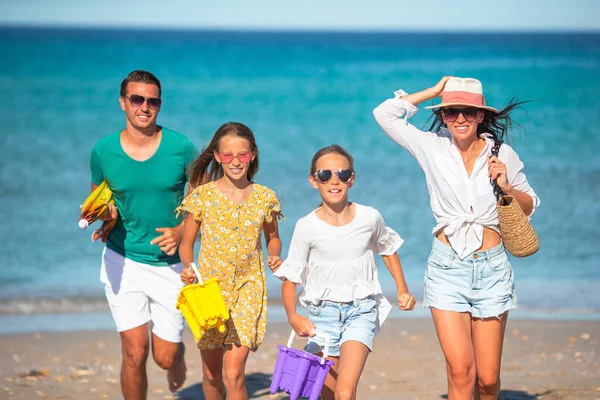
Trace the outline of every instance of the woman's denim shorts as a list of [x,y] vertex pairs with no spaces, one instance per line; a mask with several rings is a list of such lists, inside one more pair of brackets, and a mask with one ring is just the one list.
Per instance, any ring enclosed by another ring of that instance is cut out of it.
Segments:
[[[371,350],[377,324],[377,303],[373,296],[346,303],[327,301],[321,301],[316,305],[308,303],[307,307],[310,319],[315,325],[317,331],[325,332],[330,338],[328,355],[339,356],[341,346],[344,342],[352,340],[361,342]],[[315,354],[323,351],[325,341],[322,335],[318,335],[308,338],[309,342],[304,349],[309,352]]]
[[514,280],[513,271],[503,244],[487,250],[475,252],[461,260],[451,247],[434,238],[431,252],[428,262],[424,283],[424,298],[423,305],[441,310],[470,313],[472,317],[479,318],[498,317],[505,312],[517,307],[517,299],[514,288]]

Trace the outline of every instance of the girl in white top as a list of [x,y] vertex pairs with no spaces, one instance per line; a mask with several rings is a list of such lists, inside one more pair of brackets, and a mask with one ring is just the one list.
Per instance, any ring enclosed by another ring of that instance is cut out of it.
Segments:
[[[392,307],[382,294],[373,252],[381,255],[397,286],[399,307],[403,310],[412,310],[416,301],[408,291],[397,252],[403,241],[397,233],[386,226],[380,213],[371,207],[348,202],[348,190],[353,185],[355,177],[352,158],[341,146],[331,145],[318,151],[313,158],[309,183],[320,192],[322,200],[321,206],[297,222],[287,258],[274,274],[283,280],[282,297],[289,322],[298,336],[310,336],[306,350],[316,353],[321,351],[324,341],[315,331],[327,333],[330,338],[329,357],[334,363],[326,380],[322,395],[323,399],[339,398],[344,399],[355,399],[358,382],[372,344],[373,337]],[[308,308],[310,319],[296,313],[296,284],[303,288],[299,298],[301,305]]]
[[[415,157],[425,173],[431,207],[437,223],[433,230],[433,248],[429,258],[425,282],[424,305],[430,307],[447,366],[449,400],[471,399],[475,389],[475,398],[496,399],[500,389],[499,372],[503,338],[509,309],[517,307],[513,273],[500,237],[495,194],[490,180],[495,181],[501,190],[516,199],[526,215],[531,216],[540,201],[523,174],[523,164],[514,150],[506,144],[501,144],[511,127],[510,112],[521,105],[514,100],[501,111],[485,105],[481,83],[477,79],[444,77],[435,86],[413,94],[397,91],[394,98],[385,101],[374,110],[375,119],[388,135]],[[430,131],[424,132],[409,123],[408,119],[418,111],[416,105],[441,95],[442,103],[434,107],[434,119]],[[492,155],[492,148],[499,148],[498,157]]]

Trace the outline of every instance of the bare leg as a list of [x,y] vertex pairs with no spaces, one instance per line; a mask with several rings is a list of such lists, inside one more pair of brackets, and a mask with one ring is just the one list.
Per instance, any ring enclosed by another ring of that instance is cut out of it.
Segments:
[[448,384],[448,400],[471,400],[476,378],[476,372],[475,357],[472,340],[471,327],[471,315],[468,313],[462,313],[435,309],[431,307],[431,311],[439,341],[446,360]]
[[[338,373],[340,361],[340,357],[333,357],[331,356],[326,358],[334,363],[326,377],[323,388],[321,392],[321,396],[322,400],[335,400],[335,391],[338,377]],[[318,353],[318,355],[322,357],[323,353]]]
[[245,346],[230,346],[225,352],[223,358],[223,376],[228,400],[248,400],[248,395],[245,383],[245,368],[250,349]]
[[176,343],[167,341],[153,334],[152,333],[153,356],[157,365],[163,369],[168,371],[167,378],[169,386],[169,390],[174,393],[182,387],[184,382],[185,382],[187,369],[184,358],[185,349],[183,343]]
[[475,390],[480,395],[475,397],[482,400],[496,400],[500,391],[500,370],[503,341],[508,315],[508,311],[499,318],[473,319],[472,323],[473,339],[477,372],[477,385]]
[[122,349],[121,386],[123,394],[125,400],[145,400],[147,396],[147,385],[146,364],[149,352],[149,342],[148,323],[140,326],[120,333]]
[[340,351],[340,356],[337,383],[335,389],[335,400],[355,400],[358,382],[369,354],[369,348],[360,342],[351,340],[342,344]]
[[224,349],[216,349],[212,350],[200,350],[202,362],[203,376],[202,382],[204,395],[206,400],[222,400],[224,395],[223,377],[222,373],[223,367],[223,361]]

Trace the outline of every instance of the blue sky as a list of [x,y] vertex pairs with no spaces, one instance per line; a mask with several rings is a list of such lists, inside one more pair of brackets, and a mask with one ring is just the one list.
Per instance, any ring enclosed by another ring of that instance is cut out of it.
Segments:
[[253,29],[301,30],[305,29],[328,30],[352,30],[471,31],[600,31],[600,1],[594,0],[445,0],[295,0],[174,0],[167,2],[163,0],[0,0],[0,26],[14,25],[143,27],[152,28]]

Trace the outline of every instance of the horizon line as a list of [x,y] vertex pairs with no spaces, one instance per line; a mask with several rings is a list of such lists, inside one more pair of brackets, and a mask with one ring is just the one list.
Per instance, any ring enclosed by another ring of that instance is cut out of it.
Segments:
[[417,29],[398,29],[388,28],[384,29],[364,28],[337,28],[331,29],[315,27],[294,28],[272,27],[208,27],[178,26],[149,26],[94,24],[65,24],[55,23],[47,24],[25,23],[0,23],[0,30],[7,29],[74,30],[88,30],[105,31],[116,30],[131,31],[135,30],[142,31],[185,32],[225,32],[237,33],[310,33],[345,34],[353,33],[366,34],[408,34],[412,33],[427,34],[528,34],[544,35],[549,34],[600,34],[600,28],[596,29],[507,29],[495,28],[489,29],[431,29],[427,28]]

